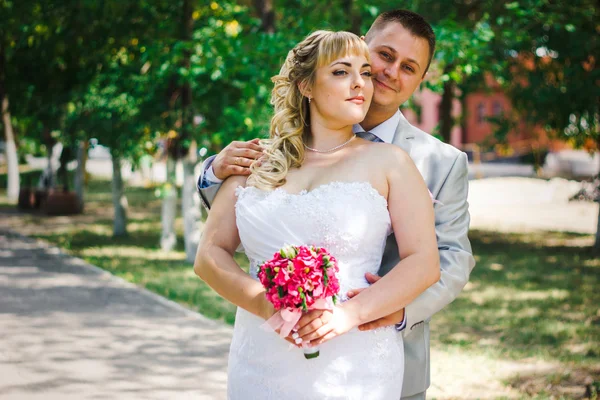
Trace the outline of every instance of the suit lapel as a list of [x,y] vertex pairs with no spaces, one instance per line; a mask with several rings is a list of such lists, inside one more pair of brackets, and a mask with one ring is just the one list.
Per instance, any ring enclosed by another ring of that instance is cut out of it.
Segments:
[[423,148],[415,145],[418,140],[416,136],[418,132],[415,127],[414,128],[402,114],[396,130],[395,135],[392,143],[402,148],[411,158],[424,179],[430,191],[433,189],[433,182],[429,181],[430,173],[430,169],[427,163],[428,157],[425,157],[423,151],[422,153]]
[[397,126],[393,141],[392,143],[400,147],[410,155],[411,153],[412,144],[414,139],[414,134],[412,131],[410,123],[409,123],[402,114],[400,120]]

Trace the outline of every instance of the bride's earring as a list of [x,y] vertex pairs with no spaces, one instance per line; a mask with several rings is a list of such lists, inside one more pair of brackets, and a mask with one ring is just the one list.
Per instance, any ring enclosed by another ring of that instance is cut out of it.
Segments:
[[310,105],[311,101],[311,97],[308,97],[308,102]]

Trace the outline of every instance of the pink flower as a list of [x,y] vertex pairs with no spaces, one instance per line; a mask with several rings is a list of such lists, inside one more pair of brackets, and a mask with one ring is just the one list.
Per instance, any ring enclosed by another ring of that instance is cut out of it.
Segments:
[[259,269],[258,278],[266,290],[266,297],[274,306],[278,310],[285,308],[294,309],[311,307],[315,301],[338,295],[340,289],[337,277],[338,268],[336,259],[323,248],[303,246],[286,246],[273,255],[272,259],[262,264]]
[[289,273],[287,269],[285,268],[279,268],[279,270],[276,274],[273,280],[273,281],[276,285],[283,286],[286,284],[289,279]]

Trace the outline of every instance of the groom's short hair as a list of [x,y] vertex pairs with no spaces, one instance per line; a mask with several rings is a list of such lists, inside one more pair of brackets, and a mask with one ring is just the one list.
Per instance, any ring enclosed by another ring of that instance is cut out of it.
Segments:
[[427,40],[429,47],[429,59],[425,73],[428,70],[435,50],[436,40],[435,34],[430,24],[420,15],[412,11],[401,9],[396,9],[381,13],[375,20],[365,36],[366,43],[368,43],[374,34],[382,29],[390,23],[393,22],[399,23],[413,35],[420,38]]

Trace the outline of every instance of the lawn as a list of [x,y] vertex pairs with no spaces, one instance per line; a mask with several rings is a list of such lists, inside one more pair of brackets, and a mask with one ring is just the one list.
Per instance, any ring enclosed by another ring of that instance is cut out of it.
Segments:
[[[546,232],[523,234],[500,234],[492,232],[472,231],[470,236],[477,262],[469,283],[458,299],[435,317],[432,323],[432,346],[449,353],[471,354],[489,359],[557,363],[568,372],[546,376],[533,394],[539,398],[549,398],[548,382],[566,382],[575,379],[570,372],[592,376],[593,388],[600,380],[600,259],[591,252],[592,235]],[[214,319],[222,320],[229,324],[234,322],[234,307],[223,300],[194,275],[191,265],[184,260],[181,218],[175,223],[179,238],[177,250],[166,254],[159,249],[160,225],[160,199],[155,197],[153,188],[127,188],[126,192],[130,207],[128,228],[129,236],[117,239],[112,237],[112,208],[109,181],[91,180],[86,193],[86,206],[84,215],[65,217],[48,217],[32,214],[5,214],[3,225],[23,233],[54,243],[75,255],[116,275],[175,301]],[[504,383],[509,386],[524,387],[517,377]],[[2,190],[0,201],[6,211],[8,206]],[[240,254],[237,261],[245,267],[246,259]]]

